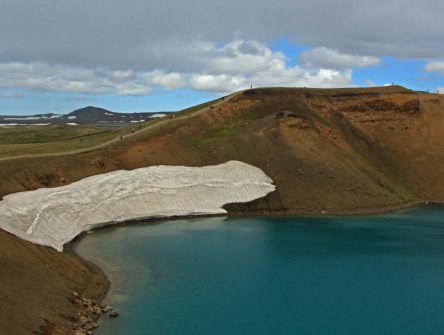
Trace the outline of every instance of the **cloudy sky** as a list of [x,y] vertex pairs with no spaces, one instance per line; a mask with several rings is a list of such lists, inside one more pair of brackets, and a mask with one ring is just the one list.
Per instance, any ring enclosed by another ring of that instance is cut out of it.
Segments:
[[120,112],[178,110],[250,86],[295,86],[318,87],[378,86],[394,83],[418,90],[444,91],[444,1],[432,0],[328,0],[323,1],[303,0],[186,0],[0,0],[0,114],[67,113],[76,108],[93,105]]

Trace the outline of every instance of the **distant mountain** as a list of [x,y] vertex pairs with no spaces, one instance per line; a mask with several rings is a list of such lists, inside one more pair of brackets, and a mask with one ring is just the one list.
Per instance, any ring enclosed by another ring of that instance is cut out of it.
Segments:
[[129,124],[143,122],[151,118],[156,118],[165,116],[173,112],[141,113],[117,113],[102,108],[91,106],[87,106],[87,107],[76,110],[68,114],[56,114],[52,113],[31,115],[27,116],[7,115],[0,115],[0,126],[42,125],[41,126],[54,124],[79,125],[112,126],[115,127],[125,126]]
[[102,108],[98,107],[90,106],[88,106],[83,108],[75,110],[67,115],[70,115],[68,116],[87,117],[96,116],[100,117],[101,116],[106,117],[107,115],[118,114]]

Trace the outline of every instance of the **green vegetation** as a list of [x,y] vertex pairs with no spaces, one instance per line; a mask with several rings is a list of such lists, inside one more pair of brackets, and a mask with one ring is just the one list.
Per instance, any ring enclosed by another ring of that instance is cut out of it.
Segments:
[[0,158],[27,155],[56,153],[63,152],[86,149],[100,145],[128,134],[138,126],[131,126],[120,129],[104,129],[79,126],[54,126],[44,127],[40,126],[34,127],[24,127],[4,128],[0,129]]
[[82,150],[102,145],[130,134],[135,131],[137,135],[138,128],[144,129],[169,120],[169,119],[184,116],[212,105],[222,100],[222,98],[220,98],[185,109],[175,113],[174,116],[152,119],[145,122],[132,125],[122,128],[113,129],[105,128],[97,128],[89,126],[68,126],[56,125],[41,127],[43,126],[33,126],[4,128],[0,128],[0,158],[29,155],[59,153]]
[[207,102],[194,106],[181,110],[173,114],[176,116],[182,116],[186,114],[192,113],[199,110],[209,107],[214,104],[219,102],[224,98],[220,98]]
[[110,130],[105,128],[97,128],[77,126],[54,125],[52,126],[28,126],[8,128],[0,128],[0,144],[18,144],[41,143],[49,142],[64,141],[83,137],[84,136],[88,136],[110,132]]
[[107,132],[89,135],[84,137],[82,141],[78,138],[63,140],[59,140],[52,142],[31,143],[13,144],[0,144],[0,158],[24,155],[41,154],[62,152],[83,149],[95,146],[112,139],[116,136],[114,131]]
[[265,113],[251,112],[244,112],[237,116],[233,116],[225,119],[222,123],[220,123],[214,127],[209,129],[201,135],[193,138],[188,141],[188,144],[195,146],[208,144],[213,141],[216,140],[230,137],[234,135],[239,131],[252,124],[263,117]]

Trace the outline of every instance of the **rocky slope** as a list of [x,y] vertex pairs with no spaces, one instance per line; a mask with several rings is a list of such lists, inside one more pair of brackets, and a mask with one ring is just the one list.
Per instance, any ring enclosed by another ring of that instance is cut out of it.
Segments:
[[417,93],[395,86],[373,89],[315,90],[303,89],[255,89],[246,91],[203,113],[178,115],[173,119],[162,121],[132,137],[109,146],[81,154],[51,157],[50,161],[44,157],[5,161],[0,162],[0,196],[19,191],[64,185],[88,176],[121,169],[131,169],[159,164],[197,166],[217,164],[231,160],[238,160],[260,168],[275,181],[277,191],[247,206],[232,206],[228,209],[292,213],[349,212],[395,206],[418,201],[439,201],[444,198],[444,179],[440,178],[444,167],[444,143],[440,140],[444,129],[444,98],[439,95]]
[[75,321],[78,309],[71,301],[71,297],[73,290],[83,296],[100,299],[107,290],[108,282],[102,273],[92,266],[82,262],[77,258],[50,248],[39,246],[23,240],[0,230],[0,334],[20,335],[41,334],[70,334],[69,320]]

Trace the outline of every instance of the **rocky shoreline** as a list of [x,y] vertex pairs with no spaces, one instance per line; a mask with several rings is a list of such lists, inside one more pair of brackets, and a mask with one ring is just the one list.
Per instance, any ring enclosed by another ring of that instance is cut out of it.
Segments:
[[70,325],[75,335],[87,334],[90,335],[92,334],[92,330],[99,327],[98,320],[102,315],[107,315],[112,318],[118,317],[119,313],[113,310],[113,308],[109,305],[100,305],[95,299],[91,299],[79,296],[78,292],[72,292],[71,303],[79,309],[76,320],[75,322],[71,322]]
[[78,255],[75,249],[75,243],[83,237],[86,232],[70,243],[66,244],[63,253],[73,257],[86,266],[91,271],[97,274],[102,280],[103,289],[95,295],[87,294],[80,295],[77,291],[72,291],[67,300],[75,308],[76,312],[68,318],[65,319],[66,323],[63,332],[59,333],[60,332],[45,332],[41,335],[78,335],[93,334],[93,330],[100,326],[100,318],[107,314],[110,315],[111,311],[117,312],[113,310],[113,307],[107,304],[103,304],[103,301],[109,290],[111,283],[109,279],[101,268],[96,264]]
[[101,301],[109,289],[109,281],[100,268],[67,252],[59,252],[51,248],[36,245],[0,230],[0,281],[0,334],[27,335],[32,334],[36,335],[49,334],[54,335],[69,334],[73,332],[68,322],[74,322],[79,309],[71,303],[71,295],[74,290],[82,296]]

